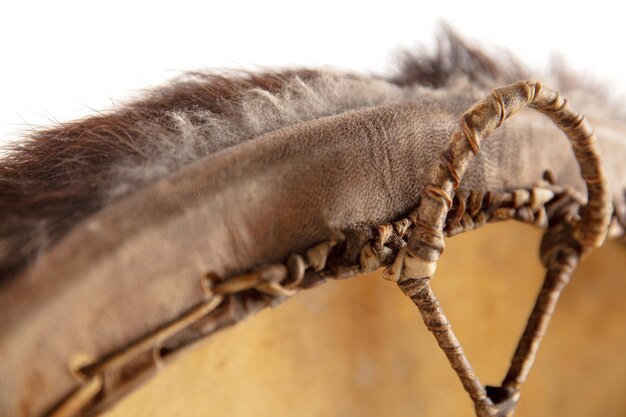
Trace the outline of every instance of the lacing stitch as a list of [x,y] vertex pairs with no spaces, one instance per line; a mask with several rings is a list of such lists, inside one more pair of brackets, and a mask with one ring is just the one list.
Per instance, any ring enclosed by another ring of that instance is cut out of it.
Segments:
[[[549,184],[507,192],[455,191],[468,164],[467,155],[454,154],[452,148],[443,152],[440,177],[447,178],[442,186],[428,185],[424,193],[431,198],[422,201],[408,217],[393,223],[386,223],[375,228],[375,237],[361,247],[357,265],[328,267],[332,252],[341,239],[323,242],[309,249],[304,255],[291,254],[286,263],[261,266],[253,271],[225,279],[209,272],[201,278],[201,286],[208,299],[172,322],[123,349],[79,369],[77,374],[83,383],[48,415],[57,417],[70,415],[91,405],[103,388],[105,371],[119,369],[147,350],[151,350],[155,364],[160,365],[160,345],[180,331],[214,311],[226,297],[247,291],[255,291],[276,298],[292,297],[304,282],[308,271],[321,278],[344,277],[390,265],[383,276],[398,282],[401,289],[418,305],[427,325],[450,360],[474,402],[479,416],[493,416],[512,411],[519,396],[519,387],[525,379],[561,288],[565,285],[579,257],[603,241],[611,216],[610,197],[607,193],[606,180],[597,154],[588,150],[596,146],[594,134],[586,120],[569,109],[567,101],[549,89],[542,89],[539,83],[521,82],[507,87],[493,90],[490,97],[476,104],[461,119],[460,131],[453,135],[453,141],[465,140],[472,154],[479,153],[481,136],[485,136],[521,107],[528,105],[545,113],[563,126],[571,140],[577,157],[583,166],[582,172],[590,193],[589,203],[582,208],[582,200],[571,192]],[[439,255],[443,249],[443,237],[474,229],[488,222],[512,219],[545,227],[554,221],[558,225],[568,224],[570,228],[550,227],[541,252],[547,258],[548,274],[540,298],[552,300],[553,304],[546,304],[539,299],[502,386],[482,388],[429,285]],[[441,218],[422,215],[432,210],[433,204],[446,212]],[[624,227],[624,219],[617,217],[615,223]],[[561,236],[557,240],[547,236]],[[543,176],[551,179],[550,172]]]

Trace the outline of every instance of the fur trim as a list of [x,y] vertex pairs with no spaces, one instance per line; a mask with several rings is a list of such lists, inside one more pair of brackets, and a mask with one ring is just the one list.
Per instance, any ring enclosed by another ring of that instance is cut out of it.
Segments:
[[0,281],[4,281],[65,234],[73,225],[110,203],[194,161],[267,132],[305,121],[362,107],[406,100],[426,94],[475,93],[484,88],[528,77],[527,72],[508,55],[504,63],[469,45],[447,29],[435,54],[405,54],[400,72],[388,79],[318,70],[295,70],[272,73],[188,73],[170,84],[148,93],[143,99],[130,103],[115,111],[40,131],[9,147],[0,164]]

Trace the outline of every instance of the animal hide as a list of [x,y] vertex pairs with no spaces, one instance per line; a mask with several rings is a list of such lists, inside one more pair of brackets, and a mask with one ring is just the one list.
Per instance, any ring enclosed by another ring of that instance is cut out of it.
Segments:
[[[287,295],[250,287],[226,296],[205,310],[208,295],[201,288],[207,275],[216,284],[251,271],[274,272],[264,267],[286,263],[297,269],[293,255],[307,253],[306,262],[311,269],[293,289],[311,287],[329,278],[346,277],[364,271],[364,248],[377,239],[378,226],[404,220],[419,203],[461,114],[494,87],[530,77],[528,71],[468,46],[449,32],[435,55],[406,55],[398,74],[385,77],[306,69],[261,73],[190,73],[111,112],[42,130],[11,146],[0,163],[0,359],[0,414],[34,416],[80,413],[95,416],[176,352],[266,306],[280,303]],[[485,222],[511,217],[546,227],[540,216],[564,216],[563,201],[585,204],[587,193],[569,145],[552,123],[539,115],[522,113],[509,121],[487,140],[465,175],[455,197],[446,233],[451,235],[476,228]],[[542,78],[583,111],[596,129],[613,198],[612,236],[624,235],[626,174],[626,119],[603,98],[600,89],[562,71]],[[538,194],[538,189],[547,190],[545,201],[512,204],[511,196]],[[400,235],[394,237],[383,265],[388,265],[405,244]],[[76,395],[92,382],[94,392],[85,398]],[[492,214],[500,208],[514,210],[508,217]],[[84,356],[89,360],[75,368],[74,358]],[[469,206],[474,208],[470,221],[463,217]],[[317,266],[319,246],[325,251]],[[514,211],[527,206],[526,215]],[[181,323],[173,332],[170,324]],[[479,213],[488,213],[481,223]]]

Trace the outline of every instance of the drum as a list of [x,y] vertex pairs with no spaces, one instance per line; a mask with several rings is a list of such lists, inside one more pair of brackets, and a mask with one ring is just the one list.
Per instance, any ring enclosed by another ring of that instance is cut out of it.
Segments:
[[[592,88],[553,79],[564,95],[529,78],[525,70],[504,65],[450,35],[447,51],[408,60],[402,74],[386,78],[319,70],[234,74],[192,73],[115,111],[39,131],[11,149],[0,162],[0,414],[10,416],[237,415],[446,415],[511,416],[517,406],[521,415],[623,415],[626,366],[622,356],[626,257],[622,243],[626,224],[626,123]],[[587,117],[575,110],[563,96],[570,95]]]

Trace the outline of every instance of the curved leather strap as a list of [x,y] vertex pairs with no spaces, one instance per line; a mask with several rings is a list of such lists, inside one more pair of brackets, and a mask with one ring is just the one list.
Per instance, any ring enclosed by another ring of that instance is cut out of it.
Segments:
[[[412,215],[415,227],[410,236],[406,248],[400,252],[396,261],[386,274],[387,278],[398,281],[400,287],[419,308],[427,327],[434,335],[475,404],[477,416],[510,416],[518,399],[520,386],[525,381],[561,291],[568,281],[579,260],[593,248],[601,245],[607,235],[612,213],[611,194],[593,130],[582,114],[572,110],[560,94],[531,81],[520,81],[507,86],[494,89],[490,95],[479,101],[463,114],[459,127],[454,131],[447,149],[441,153],[442,162],[435,170],[431,183],[425,187],[424,199]],[[558,219],[557,225],[551,224],[542,242],[542,260],[547,269],[545,281],[512,360],[510,368],[501,387],[482,387],[429,284],[436,268],[436,264],[444,248],[444,230],[448,213],[452,205],[452,194],[459,186],[462,178],[473,158],[480,150],[482,140],[513,114],[527,106],[535,109],[551,118],[567,136],[571,143],[587,188],[588,202],[580,210],[580,218]]]

